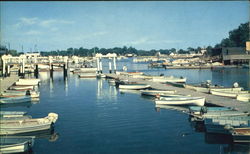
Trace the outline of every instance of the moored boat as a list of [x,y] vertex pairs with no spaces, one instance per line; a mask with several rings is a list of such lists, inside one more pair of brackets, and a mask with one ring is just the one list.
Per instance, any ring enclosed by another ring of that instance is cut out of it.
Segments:
[[119,87],[120,89],[124,89],[137,90],[145,89],[150,88],[150,85],[144,84],[120,84]]
[[159,82],[164,83],[169,82],[184,83],[186,82],[186,78],[181,77],[179,78],[171,76],[156,76],[158,77],[154,76],[152,79],[153,82]]
[[246,127],[244,128],[233,128],[231,131],[233,138],[234,142],[245,143],[249,143],[250,141],[250,127]]
[[0,117],[20,117],[25,115],[26,113],[27,115],[27,112],[21,111],[0,111]]
[[237,100],[246,102],[250,102],[250,93],[246,94],[238,94],[236,98]]
[[143,95],[154,96],[158,95],[171,94],[175,94],[176,92],[176,90],[141,90],[141,94]]
[[36,137],[22,136],[2,136],[0,139],[0,153],[18,153],[25,152],[29,151],[32,147],[34,143],[34,138]]
[[57,121],[58,117],[58,114],[54,113],[49,113],[47,117],[34,119],[17,120],[7,121],[0,121],[0,126],[1,124],[0,131],[0,135],[13,134],[25,133],[39,131],[43,130],[47,130],[51,128],[52,124],[53,124]]
[[21,86],[29,86],[30,85],[35,86],[39,84],[40,80],[41,79],[20,79],[14,84]]
[[169,97],[171,98],[164,97],[160,97],[160,98],[155,100],[155,103],[158,104],[165,105],[163,104],[168,105],[191,105],[204,106],[205,102],[205,98],[199,97]]
[[34,86],[12,86],[11,85],[10,90],[16,90],[20,91],[33,90],[34,88]]
[[78,75],[80,79],[81,78],[96,78],[97,76],[97,74],[95,73],[83,73]]
[[250,116],[220,116],[218,117],[214,117],[206,118],[205,117],[204,122],[206,129],[207,132],[214,133],[230,134],[232,134],[228,131],[233,128],[237,128],[250,127]]
[[248,94],[249,92],[250,91],[245,91],[231,90],[226,90],[224,91],[218,90],[212,89],[214,90],[210,90],[210,92],[212,95],[223,96],[228,97],[235,98],[240,94]]
[[19,96],[15,97],[10,97],[0,98],[0,104],[10,104],[17,103],[30,102],[31,101],[31,97],[29,96]]
[[13,91],[15,90],[11,91],[12,90],[8,91],[7,91],[0,94],[0,97],[11,97],[22,96],[26,96],[26,95],[31,97],[34,98],[38,98],[40,96],[40,92],[34,91],[32,90],[31,92],[30,90],[26,91]]

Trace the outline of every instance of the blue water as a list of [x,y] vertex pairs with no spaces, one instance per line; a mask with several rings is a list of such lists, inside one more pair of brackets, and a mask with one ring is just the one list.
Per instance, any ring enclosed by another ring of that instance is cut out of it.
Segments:
[[[249,146],[240,145],[236,144],[230,145],[230,139],[224,136],[210,134],[206,134],[195,129],[188,119],[188,115],[181,111],[170,109],[164,109],[156,110],[154,102],[151,99],[144,97],[137,93],[121,92],[113,86],[109,85],[105,79],[80,79],[71,73],[65,81],[61,72],[54,72],[54,79],[50,79],[48,73],[40,73],[40,77],[42,81],[40,88],[40,102],[27,107],[9,107],[8,110],[24,110],[34,117],[45,117],[50,112],[54,112],[59,114],[59,118],[55,125],[54,134],[57,134],[57,140],[51,142],[50,137],[36,138],[33,152],[38,154],[51,153],[143,153],[235,153],[240,152],[249,153]],[[244,87],[249,89],[249,74],[248,70],[240,69],[218,70],[180,70],[148,69],[146,64],[134,64],[126,62],[127,60],[122,62],[118,62],[118,69],[122,68],[125,63],[131,71],[143,71],[150,74],[164,73],[166,75],[184,76],[188,78],[188,82],[195,83],[209,79],[216,83],[223,85],[230,85],[236,81]],[[107,65],[103,68],[107,70]]]

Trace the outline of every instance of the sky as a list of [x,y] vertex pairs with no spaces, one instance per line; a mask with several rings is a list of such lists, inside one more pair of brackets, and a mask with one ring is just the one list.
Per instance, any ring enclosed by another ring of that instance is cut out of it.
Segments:
[[69,2],[71,1],[38,2],[26,2],[0,2],[1,24],[1,45],[14,49],[20,52],[61,50],[65,50],[70,47],[77,48],[81,47],[90,49],[94,47],[107,48],[131,46],[137,49],[149,50],[154,49],[168,49],[172,48],[181,49],[185,49],[189,47],[204,47],[209,45],[213,46],[218,43],[224,38],[228,37],[228,32],[236,28],[242,23],[249,21],[249,1],[184,1],[180,2],[176,1],[139,1],[135,2],[129,1],[97,1],[93,2],[81,1]]

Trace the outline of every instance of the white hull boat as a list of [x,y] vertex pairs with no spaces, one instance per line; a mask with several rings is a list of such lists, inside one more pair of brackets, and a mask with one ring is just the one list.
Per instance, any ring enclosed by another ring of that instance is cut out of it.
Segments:
[[246,102],[250,102],[250,93],[246,94],[238,94],[236,98],[237,100]]
[[47,130],[51,128],[51,125],[55,123],[56,122],[58,118],[58,114],[54,113],[49,113],[47,117],[43,118],[31,119],[20,120],[14,121],[16,120],[8,121],[1,121],[0,124],[1,125],[0,130],[0,135],[15,134],[23,133],[34,132],[43,130]]
[[144,95],[154,96],[159,95],[171,94],[175,94],[176,92],[176,90],[141,90],[141,94]]
[[159,82],[164,83],[169,82],[184,83],[186,82],[186,78],[177,78],[172,76],[168,77],[164,77],[163,75],[163,77],[159,76],[160,77],[153,77],[152,80],[154,82]]
[[27,90],[33,90],[34,88],[34,86],[13,86],[9,88],[12,90],[24,91]]
[[16,85],[25,86],[30,85],[35,86],[39,84],[40,80],[41,79],[20,79],[15,83]]
[[160,97],[160,98],[155,100],[155,103],[158,105],[191,105],[204,106],[205,102],[205,98],[199,97],[173,97],[169,98],[165,97]]
[[150,88],[150,85],[142,84],[127,84],[123,85],[121,83],[119,86],[120,89],[124,89],[137,90],[145,89]]
[[18,153],[25,152],[29,151],[32,147],[34,143],[34,139],[35,137],[18,136],[3,136],[5,137],[1,137],[0,142],[0,152],[1,154],[8,153]]
[[84,74],[79,74],[79,78],[96,78],[97,76],[97,74],[95,73],[82,73]]
[[227,91],[225,92],[230,91],[241,91],[244,89],[241,87],[235,87],[233,88],[210,88],[210,91]]
[[27,115],[27,112],[19,111],[0,111],[0,117],[7,117],[5,118],[12,117],[21,117],[25,115],[26,113]]
[[210,92],[212,95],[223,96],[228,97],[235,98],[240,94],[247,94],[250,92],[246,91],[231,91],[227,90],[229,91],[224,91],[210,90]]
[[0,98],[0,104],[8,104],[19,103],[30,102],[32,100],[30,96],[19,96],[17,97],[12,97]]
[[40,92],[33,91],[29,91],[28,93],[28,91],[24,91],[12,92],[8,91],[10,92],[5,92],[0,94],[0,97],[11,97],[22,96],[26,96],[27,95],[33,98],[38,98],[40,96]]

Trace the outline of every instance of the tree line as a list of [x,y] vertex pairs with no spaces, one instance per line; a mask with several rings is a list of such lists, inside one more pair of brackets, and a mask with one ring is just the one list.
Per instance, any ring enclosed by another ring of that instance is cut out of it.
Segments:
[[[80,56],[92,56],[96,53],[100,53],[104,54],[111,53],[115,53],[119,55],[131,54],[135,54],[139,56],[153,56],[157,54],[159,52],[162,54],[178,53],[182,54],[189,53],[197,53],[203,48],[199,47],[193,48],[194,47],[189,47],[186,49],[180,49],[178,50],[174,48],[168,49],[163,49],[155,50],[157,49],[147,50],[138,50],[133,47],[122,46],[124,47],[105,48],[100,48],[96,47],[89,49],[81,47],[79,48],[72,48],[72,47],[65,50],[47,51],[42,51],[40,52],[42,56],[60,56],[71,56],[75,55]],[[240,23],[239,27],[229,32],[229,37],[227,38],[222,39],[220,43],[219,43],[214,46],[215,47],[209,46],[205,48],[209,51],[208,54],[213,56],[219,53],[216,49],[224,47],[245,47],[246,45],[246,41],[249,41],[249,22],[241,24]],[[9,54],[14,55],[14,56],[20,54],[15,50],[9,50],[4,46],[0,46],[0,50],[5,52],[0,52],[2,53],[6,52],[5,53]]]

